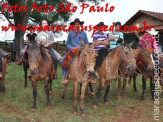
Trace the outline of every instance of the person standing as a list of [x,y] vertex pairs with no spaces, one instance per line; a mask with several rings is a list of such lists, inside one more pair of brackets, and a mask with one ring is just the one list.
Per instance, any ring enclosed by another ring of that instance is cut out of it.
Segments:
[[17,48],[16,41],[14,39],[12,44],[11,42],[11,61],[14,62],[16,61],[16,52]]

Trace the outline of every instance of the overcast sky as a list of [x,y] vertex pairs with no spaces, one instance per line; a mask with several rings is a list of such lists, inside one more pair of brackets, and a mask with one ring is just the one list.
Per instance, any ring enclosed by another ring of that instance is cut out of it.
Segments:
[[[101,21],[103,21],[105,24],[110,25],[114,22],[119,21],[123,24],[130,18],[139,10],[145,10],[150,11],[159,12],[163,13],[163,0],[105,0],[105,2],[100,3],[100,6],[105,6],[106,3],[109,3],[109,7],[111,6],[115,6],[115,7],[114,11],[110,13],[111,12],[104,13],[106,12],[100,13],[96,13],[98,12],[93,13],[89,13],[89,8],[85,9],[84,13],[82,14],[80,14],[81,10],[81,8],[77,2],[75,1],[77,0],[68,0],[74,3],[73,4],[77,5],[78,7],[77,11],[74,13],[70,19],[70,21],[72,21],[76,18],[79,18],[80,20],[85,22],[85,25],[95,25],[99,23]],[[57,38],[55,38],[56,41],[60,41],[68,39],[67,38],[67,33],[64,33],[61,37]],[[12,34],[5,34],[4,32],[0,31],[0,39],[1,41],[3,37],[4,39],[6,35],[10,35],[8,38],[13,38],[11,35]],[[91,43],[92,41],[92,40],[91,36],[92,32],[87,32],[88,38]],[[0,26],[1,26],[8,23],[7,22],[1,23],[3,22],[0,22]],[[91,3],[88,4],[92,5]],[[69,23],[68,21],[67,26]]]

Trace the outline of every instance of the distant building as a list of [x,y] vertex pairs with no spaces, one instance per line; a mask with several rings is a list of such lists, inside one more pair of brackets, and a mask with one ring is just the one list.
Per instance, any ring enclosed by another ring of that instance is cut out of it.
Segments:
[[[123,28],[126,25],[130,25],[135,26],[138,22],[140,26],[138,27],[142,29],[143,27],[143,21],[146,21],[146,25],[151,25],[155,26],[153,28],[157,31],[159,31],[159,39],[158,37],[160,47],[162,48],[163,46],[163,13],[155,12],[140,10],[136,13],[136,14],[131,17],[124,25]],[[137,41],[136,40],[135,36],[133,32],[124,32],[125,41],[129,42],[133,41]]]

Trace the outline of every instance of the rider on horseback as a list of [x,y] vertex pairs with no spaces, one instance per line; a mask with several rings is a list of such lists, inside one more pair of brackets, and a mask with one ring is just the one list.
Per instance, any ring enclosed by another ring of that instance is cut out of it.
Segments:
[[[83,31],[79,30],[78,34],[76,36],[76,32],[77,30],[73,31],[71,31],[69,32],[67,40],[66,45],[69,49],[68,53],[63,57],[61,61],[62,65],[65,64],[70,64],[72,62],[73,58],[76,54],[76,53],[81,46],[82,48],[82,45],[80,41],[81,38],[87,46],[88,44],[89,46],[88,37],[87,39],[87,34]],[[80,29],[80,26],[84,24],[84,22],[79,20],[77,17],[73,22],[72,22],[69,24],[74,26],[75,29],[75,27],[79,27]],[[63,76],[63,79],[61,83],[64,85],[66,85],[68,82],[67,78],[68,78],[66,71],[67,70],[63,68],[62,72]],[[95,81],[91,80],[90,83],[96,83]],[[67,60],[68,54],[70,58],[68,59],[70,60]],[[67,61],[66,63],[65,58],[65,56]]]

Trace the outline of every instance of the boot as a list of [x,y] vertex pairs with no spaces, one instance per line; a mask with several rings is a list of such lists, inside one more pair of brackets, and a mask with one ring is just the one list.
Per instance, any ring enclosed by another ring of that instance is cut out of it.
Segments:
[[96,83],[93,79],[90,79],[89,83],[93,84],[97,84]]
[[61,83],[63,85],[67,85],[68,84],[68,80],[67,79],[63,79]]

